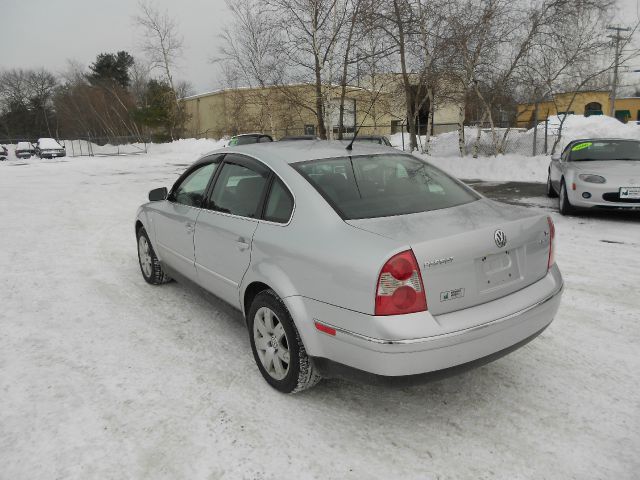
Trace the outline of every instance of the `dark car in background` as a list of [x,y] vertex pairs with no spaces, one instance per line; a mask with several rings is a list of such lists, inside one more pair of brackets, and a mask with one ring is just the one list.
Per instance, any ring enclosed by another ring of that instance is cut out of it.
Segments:
[[354,142],[367,142],[391,147],[392,145],[390,141],[386,136],[380,135],[369,135],[367,136],[357,136]]
[[287,136],[283,137],[278,141],[288,141],[315,140],[319,140],[321,139],[313,135],[300,135],[298,136]]
[[35,149],[33,145],[29,142],[24,141],[22,142],[18,142],[16,148],[14,152],[16,157],[20,159],[26,159],[31,158],[31,156],[35,155]]
[[261,133],[249,133],[247,134],[241,134],[233,136],[228,142],[227,146],[232,146],[249,144],[258,143],[264,143],[273,142],[273,138],[269,135]]
[[0,146],[0,161],[6,160],[6,159],[8,156],[8,151],[6,147],[1,145]]
[[51,158],[62,157],[66,156],[66,151],[64,147],[58,143],[55,139],[51,138],[39,138],[35,146],[35,151],[37,155],[41,158]]

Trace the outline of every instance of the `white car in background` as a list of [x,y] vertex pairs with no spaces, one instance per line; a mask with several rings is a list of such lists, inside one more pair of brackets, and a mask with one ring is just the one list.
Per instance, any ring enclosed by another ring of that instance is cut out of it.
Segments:
[[37,142],[35,148],[36,154],[41,158],[51,158],[62,157],[66,156],[66,152],[65,148],[58,143],[55,139],[51,138],[40,138]]
[[25,159],[31,158],[31,156],[35,155],[35,150],[33,145],[29,142],[18,142],[15,149],[14,153],[17,158],[21,159]]
[[559,212],[564,215],[573,213],[577,208],[597,208],[640,209],[640,141],[625,139],[581,139],[570,142],[560,155],[554,155],[549,167],[547,183],[547,193],[549,197],[559,197]]

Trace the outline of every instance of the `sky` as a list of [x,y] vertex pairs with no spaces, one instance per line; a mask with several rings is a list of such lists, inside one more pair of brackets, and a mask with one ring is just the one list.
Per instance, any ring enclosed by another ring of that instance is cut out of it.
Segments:
[[[86,66],[92,63],[99,53],[126,50],[134,56],[139,52],[140,34],[132,19],[138,12],[137,0],[0,0],[0,69],[44,67],[54,72],[63,72],[66,68],[68,60],[75,60]],[[221,30],[231,18],[224,0],[155,0],[160,9],[166,9],[179,23],[185,42],[185,52],[182,64],[174,76],[181,80],[189,81],[196,92],[208,91],[220,85],[216,80],[216,68],[209,61],[217,52]]]
[[[87,66],[95,60],[97,54],[125,50],[136,56],[139,51],[139,32],[131,19],[138,11],[137,0],[0,0],[0,69],[44,67],[56,73],[65,71],[68,59]],[[220,43],[219,35],[226,24],[230,23],[231,15],[224,0],[156,0],[157,6],[168,11],[179,23],[185,42],[184,60],[174,75],[177,79],[191,82],[195,94],[221,87],[215,66],[209,60],[216,54]],[[616,15],[620,22],[627,24],[633,23],[640,15],[639,0],[619,0],[620,8]]]

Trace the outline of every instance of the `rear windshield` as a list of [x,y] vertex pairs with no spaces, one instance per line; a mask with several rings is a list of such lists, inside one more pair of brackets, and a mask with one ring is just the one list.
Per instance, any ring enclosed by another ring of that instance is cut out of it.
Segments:
[[578,142],[570,146],[570,152],[569,161],[592,161],[615,160],[640,160],[640,142],[631,140],[594,140]]
[[314,160],[291,165],[312,184],[344,219],[374,218],[422,212],[452,207],[478,200],[477,196],[454,179],[438,169],[412,156],[391,154],[387,155],[370,155]]

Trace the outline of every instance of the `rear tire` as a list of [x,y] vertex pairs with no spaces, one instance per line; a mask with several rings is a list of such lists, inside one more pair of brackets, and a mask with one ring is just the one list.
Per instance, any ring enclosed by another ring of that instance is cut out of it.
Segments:
[[146,231],[144,227],[140,227],[137,232],[138,255],[139,263],[142,275],[146,282],[153,285],[160,285],[168,282],[172,279],[165,274],[159,261],[154,251]]
[[251,346],[255,361],[264,379],[274,388],[283,393],[296,393],[315,386],[321,379],[310,360],[294,323],[285,305],[273,290],[265,290],[257,295],[253,301],[247,315],[247,321]]
[[548,197],[551,198],[557,198],[558,196],[557,192],[555,190],[552,185],[550,175],[550,170],[548,174],[546,189],[548,191],[546,192]]
[[560,214],[565,215],[569,215],[573,214],[575,210],[573,206],[572,206],[568,197],[566,186],[564,179],[562,179],[561,183],[561,187],[559,197],[559,210]]

